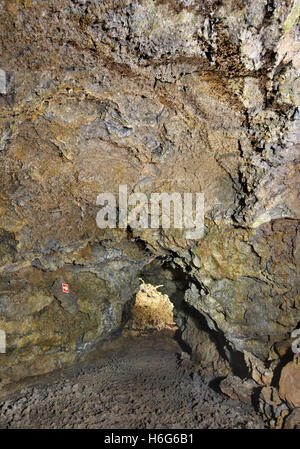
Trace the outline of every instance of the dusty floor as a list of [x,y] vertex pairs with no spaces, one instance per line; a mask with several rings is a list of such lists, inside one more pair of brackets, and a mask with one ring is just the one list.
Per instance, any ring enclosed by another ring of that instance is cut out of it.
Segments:
[[95,353],[81,365],[41,379],[38,384],[25,387],[11,399],[0,403],[0,428],[103,428],[108,429],[131,428],[165,428],[170,429],[179,428],[183,429],[190,428],[264,428],[263,424],[252,408],[235,402],[216,392],[208,386],[208,379],[192,372],[188,362],[181,362],[179,356],[181,349],[175,340],[166,335],[155,335],[134,337],[130,335],[124,338],[121,346],[113,353],[107,351],[100,356]]

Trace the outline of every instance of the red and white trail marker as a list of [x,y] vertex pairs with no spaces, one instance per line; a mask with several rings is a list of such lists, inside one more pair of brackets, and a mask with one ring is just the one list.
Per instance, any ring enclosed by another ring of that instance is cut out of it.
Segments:
[[62,283],[62,291],[65,293],[69,293],[69,288],[68,284]]

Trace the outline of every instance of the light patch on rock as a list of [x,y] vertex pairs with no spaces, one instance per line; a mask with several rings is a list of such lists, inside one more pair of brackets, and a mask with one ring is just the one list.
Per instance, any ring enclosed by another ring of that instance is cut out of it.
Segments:
[[268,386],[271,384],[273,376],[273,372],[271,370],[267,369],[264,363],[259,359],[252,354],[246,351],[244,351],[244,356],[245,362],[250,372],[252,377],[255,381],[258,384],[264,386]]
[[161,330],[165,328],[171,329],[175,327],[173,312],[173,305],[168,296],[158,291],[158,289],[162,285],[156,286],[150,284],[146,284],[142,279],[142,283],[136,297],[136,301],[132,311],[132,319],[129,325],[130,328],[139,330],[154,329]]
[[243,30],[241,34],[241,42],[242,40],[241,49],[242,58],[246,67],[251,70],[254,68],[256,70],[260,68],[262,64],[261,58],[262,46],[261,38],[257,35],[252,35],[249,30]]
[[284,23],[283,27],[285,31],[288,31],[296,22],[300,15],[300,0],[294,0],[292,8]]
[[279,42],[277,46],[277,53],[276,68],[280,62],[287,64],[291,61],[293,65],[296,70],[300,71],[300,40],[298,35],[297,37],[297,30],[295,25],[294,27],[287,31],[282,37]]
[[6,74],[4,70],[2,69],[0,69],[0,94],[6,94]]
[[244,82],[243,97],[243,102],[245,106],[245,107],[249,108],[258,109],[262,108],[262,107],[264,103],[264,97],[260,89],[259,84],[259,79],[250,77],[246,77]]

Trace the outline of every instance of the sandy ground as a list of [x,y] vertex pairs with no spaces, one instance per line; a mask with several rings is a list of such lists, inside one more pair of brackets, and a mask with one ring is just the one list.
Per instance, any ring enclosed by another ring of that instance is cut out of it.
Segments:
[[264,424],[251,407],[233,401],[213,390],[209,385],[209,380],[202,374],[193,373],[190,362],[180,360],[181,349],[175,340],[168,335],[162,333],[154,335],[136,336],[128,335],[122,338],[121,344],[111,352],[111,347],[101,354],[96,351],[84,362],[75,368],[69,368],[57,373],[39,378],[36,384],[27,386],[7,400],[0,403],[0,428],[56,428],[97,428],[112,429],[129,428],[164,429],[221,428],[244,429],[263,428]]

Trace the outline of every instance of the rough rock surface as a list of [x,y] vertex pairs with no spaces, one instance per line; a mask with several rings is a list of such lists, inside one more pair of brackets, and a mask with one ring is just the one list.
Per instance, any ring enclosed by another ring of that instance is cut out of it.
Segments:
[[252,404],[255,391],[257,388],[257,384],[252,379],[248,379],[243,382],[239,377],[235,376],[229,376],[221,381],[220,386],[221,391],[229,397],[235,400],[243,402],[248,404]]
[[275,428],[280,429],[284,426],[285,421],[290,414],[290,411],[287,405],[282,398],[279,397],[278,390],[274,387],[270,386],[262,387],[259,397],[259,410],[265,421],[271,428]]
[[299,387],[300,383],[299,374],[300,364],[298,355],[295,355],[292,361],[288,363],[281,369],[279,383],[279,390],[274,386],[265,386],[261,389],[260,394],[258,399],[259,409],[265,421],[272,427],[280,429],[283,428],[291,429],[300,427],[299,404]]
[[195,374],[191,376],[191,370],[181,365],[178,357],[179,345],[168,336],[155,335],[135,338],[126,338],[123,342],[123,347],[116,349],[100,359],[88,362],[76,368],[67,370],[44,380],[37,385],[24,387],[18,395],[0,403],[0,429],[33,428],[75,428],[133,429],[138,428],[158,429],[235,428],[259,429],[264,428],[264,423],[249,406],[237,403],[216,392],[209,387],[207,377]]
[[285,400],[291,407],[296,408],[300,408],[300,363],[296,363],[296,361],[292,361],[282,368],[279,384],[279,392],[281,397],[285,399]]
[[300,409],[298,408],[297,408],[292,411],[292,412],[288,417],[285,422],[284,427],[286,429],[300,429]]
[[169,296],[163,294],[158,290],[161,286],[155,286],[151,284],[147,284],[141,279],[142,283],[136,297],[135,303],[131,310],[131,318],[127,323],[125,327],[134,330],[143,331],[152,329],[153,330],[172,329],[176,328],[173,311],[174,306],[168,297]]
[[[0,328],[7,333],[7,354],[1,354],[0,375],[3,386],[13,379],[49,371],[64,363],[74,361],[97,341],[121,328],[137,290],[139,273],[155,258],[160,258],[176,271],[184,272],[187,284],[183,302],[186,306],[176,312],[187,344],[208,359],[207,336],[197,340],[201,333],[198,317],[204,318],[210,331],[221,340],[229,361],[231,353],[247,352],[267,364],[285,355],[282,349],[300,320],[299,159],[299,2],[290,0],[228,0],[224,1],[168,0],[85,0],[0,0],[0,160]],[[187,241],[182,231],[157,229],[100,230],[96,225],[96,197],[103,192],[117,193],[119,184],[127,185],[129,192],[203,192],[205,197],[205,237],[199,240]],[[66,299],[58,287],[61,282],[69,283],[70,295]],[[216,361],[218,344],[214,341],[211,345]],[[174,292],[175,279],[165,282]]]

